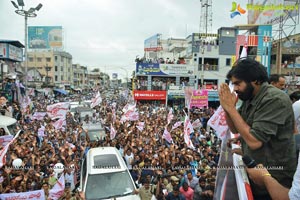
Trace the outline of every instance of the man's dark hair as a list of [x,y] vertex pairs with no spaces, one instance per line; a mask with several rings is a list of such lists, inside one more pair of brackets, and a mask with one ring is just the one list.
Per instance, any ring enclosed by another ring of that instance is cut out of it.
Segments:
[[291,94],[290,95],[290,99],[293,101],[298,101],[300,98],[300,91],[296,91]]
[[173,186],[173,191],[179,191],[179,186],[177,185],[175,186]]
[[228,73],[226,77],[230,80],[233,77],[244,81],[249,83],[255,81],[260,84],[268,81],[268,77],[267,72],[264,66],[258,62],[252,59],[248,58],[244,59],[242,59],[237,61],[233,67]]
[[279,82],[280,77],[281,78],[286,78],[282,75],[276,74],[271,74],[268,80],[268,81],[271,85],[272,82],[276,83]]

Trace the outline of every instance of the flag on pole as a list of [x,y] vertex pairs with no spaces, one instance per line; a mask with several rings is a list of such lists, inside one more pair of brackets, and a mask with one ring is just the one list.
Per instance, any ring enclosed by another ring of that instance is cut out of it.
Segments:
[[173,143],[173,140],[170,133],[167,129],[167,128],[166,126],[162,137],[164,139],[169,143]]
[[138,122],[138,125],[136,127],[139,131],[143,131],[145,122]]
[[11,143],[13,143],[15,139],[19,136],[20,132],[20,130],[11,141],[4,146],[4,147],[0,152],[0,170],[6,163],[6,154]]
[[248,41],[248,34],[246,34],[244,45],[242,51],[240,55],[240,58],[247,58],[248,54],[247,56]]
[[176,122],[173,126],[171,130],[173,130],[179,127],[180,125],[181,127],[182,121],[177,121],[179,122]]
[[61,175],[59,179],[53,187],[53,188],[49,190],[49,198],[53,200],[58,200],[64,193],[65,185],[65,181],[64,174],[61,174]]
[[167,119],[167,124],[169,124],[172,120],[174,117],[173,113],[173,109],[171,108],[168,114]]
[[114,139],[116,135],[116,131],[111,123],[110,134],[110,139],[113,140]]
[[93,108],[98,105],[102,102],[102,99],[100,95],[100,92],[98,91],[95,97],[94,99],[93,97],[91,104],[91,108]]
[[190,138],[190,134],[194,132],[193,127],[188,116],[186,114],[184,124],[184,140],[188,147],[189,148],[193,149],[195,148]]

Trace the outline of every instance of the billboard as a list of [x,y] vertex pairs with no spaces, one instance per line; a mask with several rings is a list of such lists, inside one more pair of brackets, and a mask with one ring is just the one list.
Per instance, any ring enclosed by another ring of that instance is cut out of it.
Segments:
[[190,108],[195,107],[199,108],[208,107],[208,90],[193,90],[193,93],[191,97],[190,104],[189,103],[190,107]]
[[62,26],[29,26],[28,29],[28,48],[31,49],[42,49],[61,48],[62,46]]
[[167,94],[167,92],[165,91],[146,91],[138,90],[134,90],[134,100],[166,100]]
[[144,41],[144,51],[157,51],[162,50],[162,48],[160,44],[160,38],[161,34],[157,34],[153,36],[152,36]]
[[287,15],[292,16],[296,16],[298,13],[299,8],[295,1],[275,0],[268,0],[270,1],[262,0],[249,0],[247,5],[248,15],[248,24],[275,24],[279,22],[279,18],[282,16],[286,16]]
[[136,68],[136,75],[175,75],[191,76],[194,74],[195,68],[194,66],[185,64],[167,64],[149,63],[137,63]]
[[5,58],[10,59],[16,61],[22,62],[23,60],[23,49],[12,45],[7,43],[0,43],[0,58]]

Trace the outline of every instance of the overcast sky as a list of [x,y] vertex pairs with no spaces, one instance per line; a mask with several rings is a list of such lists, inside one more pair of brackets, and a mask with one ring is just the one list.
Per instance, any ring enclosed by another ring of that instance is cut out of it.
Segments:
[[[73,63],[78,63],[85,66],[92,67],[98,67],[111,75],[111,71],[116,71],[116,67],[120,66],[128,69],[129,76],[135,67],[134,59],[138,54],[141,58],[143,54],[144,40],[157,33],[161,33],[163,39],[171,38],[184,38],[194,32],[199,32],[200,14],[201,7],[199,0],[24,0],[26,9],[34,7],[39,3],[44,4],[36,18],[29,18],[28,22],[28,26],[63,26],[64,50],[70,53],[73,57]],[[0,39],[5,39],[18,40],[24,43],[24,18],[14,13],[15,9],[9,0],[0,0]],[[213,32],[217,34],[217,29],[223,26],[230,27],[239,24],[245,24],[247,20],[246,15],[238,16],[232,19],[230,18],[231,0],[215,0],[212,5],[213,11]],[[235,0],[243,6],[246,6],[246,0]],[[125,76],[124,72],[120,69],[119,76]]]

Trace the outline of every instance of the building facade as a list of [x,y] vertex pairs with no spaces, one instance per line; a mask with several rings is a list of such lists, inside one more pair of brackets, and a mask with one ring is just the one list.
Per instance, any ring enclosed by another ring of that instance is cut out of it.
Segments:
[[[49,85],[47,86],[57,87],[61,87],[65,85],[72,85],[73,83],[73,74],[72,59],[72,55],[67,52],[61,51],[54,51],[51,50],[47,51],[36,51],[28,52],[28,68],[34,68],[38,70],[42,76],[43,77],[43,81]],[[27,82],[34,81],[34,77],[29,77]]]

